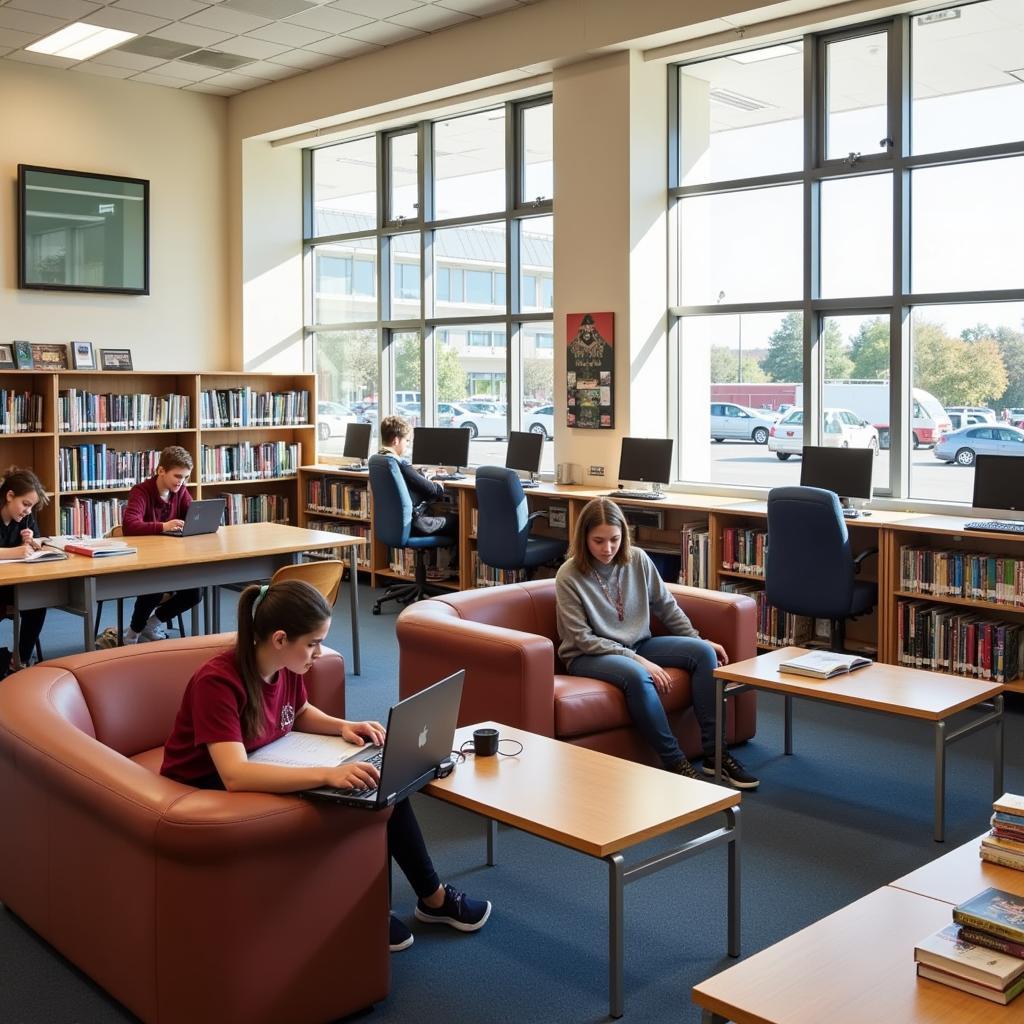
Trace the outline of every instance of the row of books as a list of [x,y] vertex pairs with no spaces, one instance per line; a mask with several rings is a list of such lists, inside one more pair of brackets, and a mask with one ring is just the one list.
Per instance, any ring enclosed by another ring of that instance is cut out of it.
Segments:
[[999,865],[1017,870],[1024,870],[1024,798],[1013,794],[1005,794],[994,802],[990,833],[982,838],[979,854],[982,859]]
[[225,525],[234,525],[244,523],[266,522],[282,524],[290,523],[290,503],[288,497],[282,495],[269,493],[247,495],[227,492],[219,495],[225,499]]
[[[454,547],[426,548],[425,560],[428,576],[435,579],[455,577],[458,571],[451,566],[451,560],[454,556]],[[388,566],[391,571],[411,578],[415,578],[415,550],[407,548],[388,548]],[[349,532],[345,530],[338,532]]]
[[721,581],[720,590],[729,593],[744,594],[754,599],[757,607],[757,644],[763,647],[775,647],[804,644],[813,637],[813,618],[785,612],[768,603],[763,587],[737,580]]
[[764,562],[768,531],[741,527],[727,527],[722,530],[722,568],[729,571],[739,572],[764,577]]
[[279,441],[258,443],[248,442],[216,446],[202,445],[200,453],[200,475],[204,482],[232,481],[294,476],[301,462],[301,445],[295,442]]
[[144,393],[120,394],[96,394],[78,389],[59,391],[57,410],[59,429],[65,432],[176,429],[190,429],[190,396],[178,394],[153,395]]
[[[1003,1005],[1008,1004],[1024,990],[1024,898],[997,888],[988,888],[952,909],[952,923],[917,944],[913,950],[919,976]],[[1024,797],[1007,793],[994,802],[994,819],[1005,818],[1024,831]],[[983,844],[981,854],[986,860],[985,848]]]
[[[361,537],[369,541],[370,527],[357,524],[341,523],[335,520],[329,520],[309,519],[306,525],[309,530],[320,530]],[[361,569],[370,570],[370,546],[368,542],[357,549],[357,566]],[[308,552],[307,554],[320,557],[337,558],[347,561],[350,556],[345,552],[336,549],[323,552]]]
[[905,546],[900,548],[900,588],[905,591],[927,594],[990,601],[1024,607],[1024,559],[979,552],[940,550]]
[[61,536],[71,535],[98,538],[105,537],[113,527],[121,525],[123,511],[127,501],[120,499],[110,499],[77,498],[60,504],[58,520],[58,531]]
[[9,434],[43,432],[43,399],[41,395],[26,391],[18,392],[7,389],[0,389],[0,433]]
[[679,579],[679,584],[707,588],[709,579],[709,564],[710,532],[706,522],[685,523],[681,528],[681,561]]
[[369,491],[365,485],[353,484],[335,477],[324,476],[319,478],[311,478],[307,480],[306,497],[307,510],[315,512],[327,512],[360,518],[370,518]]
[[523,570],[509,570],[499,569],[488,565],[481,560],[477,552],[473,550],[470,557],[470,575],[475,587],[489,587],[525,581],[527,573]]
[[155,449],[136,451],[123,451],[110,448],[105,444],[85,444],[72,447],[61,447],[58,452],[58,475],[59,487],[62,491],[95,489],[100,490],[134,486],[137,482],[155,474],[158,467],[160,451]]
[[201,424],[203,428],[305,425],[309,423],[309,392],[305,390],[292,390],[281,392],[259,392],[247,387],[228,389],[212,389],[201,392]]
[[1018,678],[1024,665],[1024,625],[988,618],[981,614],[920,600],[902,600],[897,602],[897,652],[899,664],[944,671],[949,673],[1005,683]]

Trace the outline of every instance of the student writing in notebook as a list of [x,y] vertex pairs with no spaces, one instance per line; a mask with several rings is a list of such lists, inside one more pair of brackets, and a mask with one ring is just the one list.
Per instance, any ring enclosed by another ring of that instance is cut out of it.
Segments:
[[[193,468],[193,461],[189,452],[181,446],[167,446],[161,453],[156,475],[132,487],[122,518],[122,529],[125,536],[155,535],[182,530],[186,512],[193,501],[186,485]],[[171,593],[169,600],[163,601],[164,592],[140,595],[136,599],[129,627],[124,634],[124,644],[167,639],[166,625],[198,603],[202,595],[197,587]]]
[[[329,767],[296,767],[249,762],[248,754],[294,730],[325,735],[340,735],[349,742],[383,744],[385,730],[377,721],[347,721],[329,715],[309,703],[303,677],[319,656],[331,622],[331,610],[318,590],[301,581],[284,581],[268,586],[250,586],[239,597],[237,643],[200,667],[188,684],[165,751],[161,773],[191,786],[284,794],[318,787],[371,788],[379,781],[378,769],[365,762]],[[418,898],[414,914],[419,921],[447,924],[461,931],[475,931],[485,924],[492,908],[489,902],[472,899],[438,878],[408,799],[395,803],[387,827],[389,852],[408,879]],[[394,952],[413,944],[413,935],[402,921],[390,915],[390,947]]]
[[[690,674],[693,707],[700,729],[703,751],[703,775],[713,777],[715,740],[714,668],[729,661],[723,646],[701,638],[665,585],[646,552],[631,544],[626,520],[619,506],[607,498],[596,498],[587,504],[577,520],[569,555],[556,574],[556,615],[560,644],[558,653],[570,674],[606,680],[622,690],[633,723],[660,758],[664,768],[691,778],[701,777],[684,754],[670,726],[660,695],[669,693],[672,682],[665,668],[681,668]],[[723,752],[723,778],[738,788],[753,789],[760,784],[731,754]],[[652,612],[665,628],[667,635],[653,637],[649,626]]]
[[[34,509],[44,507],[49,500],[38,477],[32,470],[12,467],[5,472],[0,488],[0,546],[8,550],[4,553],[23,555],[39,548],[39,527],[34,515]],[[19,657],[21,665],[28,665],[42,629],[46,613],[46,608],[21,611]],[[0,651],[0,678],[8,674],[11,662],[11,651],[4,646]],[[14,603],[14,587],[0,587],[0,607],[8,607]]]

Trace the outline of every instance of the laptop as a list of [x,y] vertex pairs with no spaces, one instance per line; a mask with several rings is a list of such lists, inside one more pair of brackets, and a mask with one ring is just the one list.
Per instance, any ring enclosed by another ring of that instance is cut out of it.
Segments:
[[215,498],[192,501],[187,510],[182,531],[168,531],[165,535],[175,537],[188,537],[215,533],[221,524],[226,506],[226,498]]
[[398,703],[390,709],[384,746],[370,746],[361,749],[339,763],[379,759],[380,783],[377,790],[354,790],[320,787],[302,792],[303,796],[327,799],[343,805],[373,810],[390,806],[420,789],[436,776],[438,766],[451,755],[465,674],[461,670]]

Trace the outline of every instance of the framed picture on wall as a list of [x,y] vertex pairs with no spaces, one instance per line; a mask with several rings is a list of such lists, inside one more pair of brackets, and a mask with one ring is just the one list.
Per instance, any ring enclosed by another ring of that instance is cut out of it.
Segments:
[[14,369],[16,366],[14,358],[13,348],[12,344],[0,344],[0,370],[7,369]]
[[59,370],[68,368],[68,349],[66,344],[46,343],[35,343],[31,345],[35,369]]
[[71,343],[71,347],[72,369],[96,369],[95,355],[92,343],[77,341]]
[[133,369],[131,353],[129,349],[100,349],[100,361],[101,369],[105,370],[120,371],[130,371]]
[[34,368],[34,362],[32,346],[29,341],[13,341],[14,360],[16,368],[21,369],[30,369]]

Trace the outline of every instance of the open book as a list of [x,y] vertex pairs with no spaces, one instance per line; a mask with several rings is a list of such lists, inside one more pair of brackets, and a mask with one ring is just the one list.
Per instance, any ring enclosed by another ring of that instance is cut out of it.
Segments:
[[137,553],[137,548],[129,545],[123,540],[115,538],[94,538],[70,535],[47,538],[44,542],[47,546],[63,552],[68,552],[89,557],[104,557],[116,555],[124,555]]
[[13,557],[5,553],[13,549],[6,549],[0,548],[0,562],[31,562],[63,559],[68,556],[61,551],[46,547],[40,549],[31,551],[26,554]]
[[813,651],[779,664],[779,671],[803,675],[824,679],[855,670],[871,664],[871,660],[860,656],[843,654],[827,651]]

